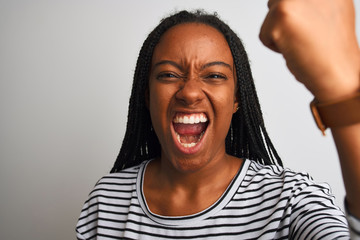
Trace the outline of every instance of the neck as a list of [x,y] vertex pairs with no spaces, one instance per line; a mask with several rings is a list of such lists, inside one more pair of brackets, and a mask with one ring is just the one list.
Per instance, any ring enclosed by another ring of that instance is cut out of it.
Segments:
[[219,199],[229,185],[241,166],[243,160],[226,154],[216,162],[214,158],[207,164],[196,171],[180,171],[169,162],[164,163],[162,159],[155,160],[149,163],[146,169],[144,185],[144,192],[147,203],[151,211],[160,215],[175,216],[180,216],[192,214],[199,212],[210,206]]
[[194,170],[190,170],[184,171],[176,167],[171,161],[164,159],[159,160],[156,162],[157,168],[157,172],[159,177],[159,181],[165,186],[166,185],[170,189],[177,190],[175,189],[181,190],[186,192],[193,193],[198,191],[204,188],[224,186],[227,186],[231,181],[238,171],[242,163],[242,160],[226,154],[225,152],[224,154],[218,157],[213,159],[199,168]]

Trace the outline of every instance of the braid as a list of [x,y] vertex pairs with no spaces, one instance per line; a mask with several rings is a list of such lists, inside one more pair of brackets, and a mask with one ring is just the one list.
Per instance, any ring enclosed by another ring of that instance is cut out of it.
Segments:
[[122,169],[137,165],[143,161],[152,158],[159,157],[161,152],[161,147],[155,132],[152,127],[150,114],[146,106],[145,97],[147,93],[149,76],[153,52],[162,35],[173,26],[184,23],[201,23],[214,27],[223,34],[230,47],[233,56],[237,79],[238,95],[240,108],[233,116],[229,131],[225,140],[227,153],[233,156],[252,159],[264,164],[275,164],[282,165],[281,160],[274,147],[267,133],[262,116],[262,113],[256,91],[247,55],[245,50],[241,41],[228,25],[223,22],[218,18],[216,13],[212,15],[207,14],[200,10],[193,12],[183,11],[179,12],[162,20],[158,26],[149,34],[142,47],[139,54],[135,70],[131,95],[129,102],[128,119],[125,136],[119,153],[111,172],[117,172]]

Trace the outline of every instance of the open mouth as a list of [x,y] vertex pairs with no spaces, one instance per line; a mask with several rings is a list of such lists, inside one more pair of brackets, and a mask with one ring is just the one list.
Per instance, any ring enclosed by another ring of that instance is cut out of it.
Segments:
[[208,119],[205,113],[193,113],[189,114],[183,113],[177,113],[174,117],[173,121],[173,125],[175,132],[177,140],[182,146],[186,148],[190,148],[195,147],[199,143],[203,136],[207,128],[208,124]]

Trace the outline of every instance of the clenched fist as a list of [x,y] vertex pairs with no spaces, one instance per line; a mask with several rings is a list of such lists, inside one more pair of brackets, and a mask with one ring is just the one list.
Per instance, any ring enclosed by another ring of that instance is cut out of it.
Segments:
[[298,81],[302,82],[313,94],[318,100],[324,102],[350,95],[360,90],[360,53],[355,31],[355,17],[354,8],[352,0],[270,0],[268,3],[269,10],[261,29],[260,36],[261,41],[268,47],[273,50],[282,54],[286,61],[288,67]]

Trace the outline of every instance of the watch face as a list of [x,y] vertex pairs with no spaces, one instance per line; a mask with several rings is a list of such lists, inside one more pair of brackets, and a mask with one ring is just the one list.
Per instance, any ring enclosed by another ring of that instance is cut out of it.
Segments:
[[318,102],[315,98],[310,104],[310,108],[314,119],[317,126],[322,132],[322,133],[325,137],[325,133],[326,127],[323,123],[320,115],[318,109],[317,104]]

